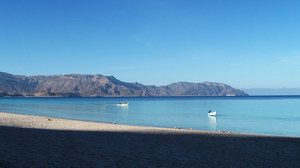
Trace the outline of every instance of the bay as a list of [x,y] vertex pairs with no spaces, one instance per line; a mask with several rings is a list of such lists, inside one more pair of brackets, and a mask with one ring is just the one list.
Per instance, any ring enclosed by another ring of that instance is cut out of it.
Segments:
[[[103,122],[145,126],[164,127],[172,128],[177,127],[188,129],[190,128],[199,130],[218,131],[230,131],[240,133],[250,133],[274,135],[296,136],[300,137],[300,96],[250,96],[248,97],[158,97],[120,98],[36,98],[14,97],[4,97],[0,98],[0,111],[13,113],[55,117],[80,120]],[[210,110],[217,111],[217,117],[211,117],[206,114]],[[117,106],[118,102],[129,101],[129,107]]]

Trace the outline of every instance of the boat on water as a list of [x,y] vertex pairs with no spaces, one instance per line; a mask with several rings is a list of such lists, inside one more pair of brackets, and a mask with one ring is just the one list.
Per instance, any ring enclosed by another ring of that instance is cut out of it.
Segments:
[[117,106],[128,106],[129,103],[127,102],[121,102],[117,103]]
[[209,110],[208,115],[211,116],[216,116],[218,114],[216,113],[218,112]]

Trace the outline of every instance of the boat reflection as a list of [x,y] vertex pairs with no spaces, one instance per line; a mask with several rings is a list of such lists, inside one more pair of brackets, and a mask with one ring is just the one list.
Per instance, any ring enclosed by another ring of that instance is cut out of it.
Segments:
[[216,130],[217,126],[217,118],[214,116],[208,116],[208,123],[209,127]]

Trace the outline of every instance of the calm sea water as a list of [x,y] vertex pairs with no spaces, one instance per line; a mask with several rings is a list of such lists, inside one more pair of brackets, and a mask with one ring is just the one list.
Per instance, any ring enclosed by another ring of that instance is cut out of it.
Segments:
[[[223,130],[235,132],[254,133],[276,135],[284,135],[300,137],[300,96],[283,96],[277,97],[273,96],[271,97],[193,97],[171,98],[0,98],[0,111],[5,112],[65,118],[72,119],[106,122],[115,122],[123,124],[147,126],[189,128],[214,131]],[[207,113],[209,109],[218,111],[218,117],[209,117]],[[128,107],[122,107],[116,106],[116,102],[126,101],[130,102]]]

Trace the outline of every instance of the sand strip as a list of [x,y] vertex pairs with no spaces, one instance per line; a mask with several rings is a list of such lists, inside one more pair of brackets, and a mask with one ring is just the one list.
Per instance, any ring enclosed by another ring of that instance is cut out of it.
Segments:
[[208,133],[216,133],[218,132],[201,131],[197,131],[188,129],[174,128],[166,128],[152,127],[138,126],[126,125],[115,123],[103,123],[99,122],[83,121],[67,119],[48,117],[30,115],[16,114],[12,113],[0,112],[0,126],[18,127],[23,128],[49,129],[54,130],[64,130],[97,131],[101,131],[124,132],[154,132],[158,133],[180,132],[185,133],[189,132]]

